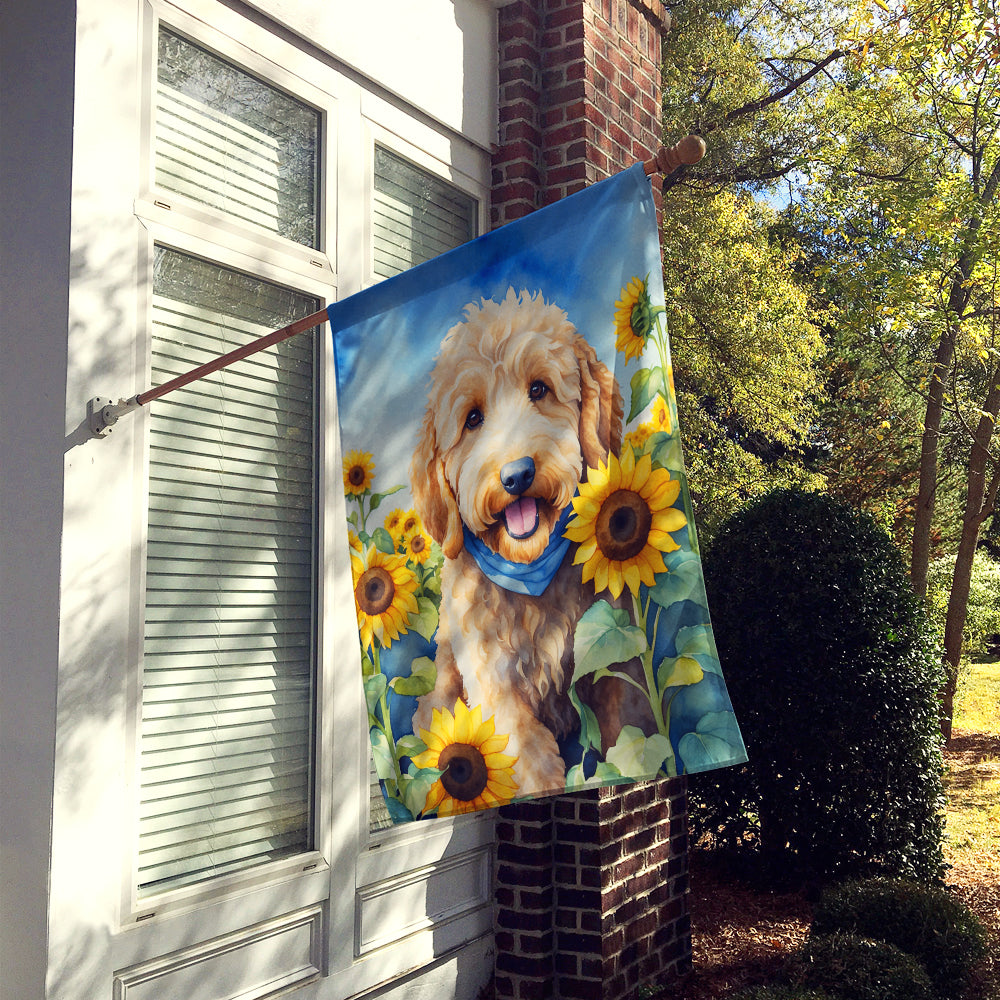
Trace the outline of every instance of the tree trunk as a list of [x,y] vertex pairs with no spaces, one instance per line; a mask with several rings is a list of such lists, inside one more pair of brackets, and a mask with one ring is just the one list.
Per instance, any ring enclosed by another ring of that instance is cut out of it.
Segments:
[[[1000,187],[1000,158],[994,164],[986,184],[980,189],[976,181],[977,205],[966,226],[961,255],[956,263],[956,272],[950,288],[946,314],[947,328],[937,349],[932,367],[921,447],[919,485],[912,540],[910,578],[915,591],[922,597],[926,596],[927,578],[937,479],[937,455],[944,400],[944,380],[953,360],[958,329],[970,298],[969,280],[972,273],[975,247],[985,212],[992,205]],[[981,162],[982,152],[974,160],[974,174],[978,179],[978,166]]]
[[936,350],[932,368],[922,435],[919,472],[919,481],[912,540],[910,574],[911,582],[916,593],[921,597],[926,597],[932,526],[936,493],[938,444],[944,403],[944,377],[953,360],[956,338],[956,328],[950,323]]
[[[984,410],[974,435],[969,461],[967,490],[961,534],[949,598],[944,637],[944,663],[946,671],[945,685],[941,693],[942,733],[946,740],[951,738],[954,705],[974,560],[982,524],[993,511],[1000,479],[1000,467],[990,457],[989,448],[1000,403],[1000,387],[997,383],[998,375],[994,373],[984,405]],[[986,480],[992,464],[994,468],[991,480]]]

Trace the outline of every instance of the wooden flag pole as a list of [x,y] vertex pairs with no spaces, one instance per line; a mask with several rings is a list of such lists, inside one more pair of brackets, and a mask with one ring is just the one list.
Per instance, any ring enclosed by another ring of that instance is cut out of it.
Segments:
[[[191,370],[160,385],[116,402],[106,398],[95,397],[87,402],[88,421],[92,434],[97,437],[106,437],[119,417],[192,382],[283,341],[322,324],[327,318],[327,309],[322,309]],[[695,135],[689,135],[670,147],[660,147],[654,157],[643,162],[643,170],[648,176],[656,173],[669,174],[682,165],[691,165],[699,162],[706,152],[705,140]]]

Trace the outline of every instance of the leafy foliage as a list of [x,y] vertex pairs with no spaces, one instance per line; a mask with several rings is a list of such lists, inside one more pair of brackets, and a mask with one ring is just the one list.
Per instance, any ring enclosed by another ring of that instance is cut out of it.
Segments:
[[723,527],[705,555],[705,577],[720,656],[750,758],[748,765],[691,782],[695,831],[712,833],[724,845],[750,851],[766,869],[818,877],[880,873],[934,880],[942,874],[943,797],[936,693],[942,676],[936,646],[922,604],[910,588],[900,557],[888,536],[867,516],[830,497],[797,490],[777,490],[742,510]]
[[798,484],[809,478],[802,466],[802,453],[815,418],[815,400],[820,393],[824,346],[793,268],[796,250],[783,245],[771,232],[775,213],[751,198],[724,193],[710,197],[678,192],[663,228],[667,314],[673,348],[679,417],[684,433],[687,467],[699,528],[706,536],[747,497],[757,496],[776,484]]
[[797,983],[808,988],[821,987],[841,1000],[933,1000],[934,993],[930,979],[918,960],[890,944],[850,934],[831,934],[811,938],[800,956],[794,976]]
[[[963,652],[968,657],[986,652],[990,637],[1000,633],[1000,607],[997,602],[997,596],[1000,592],[1000,564],[981,548],[976,554],[973,568],[964,634]],[[943,557],[931,562],[928,578],[928,604],[934,619],[943,631],[948,602],[948,594],[954,569],[954,558]]]
[[734,1000],[837,1000],[822,989],[803,989],[799,987],[784,985],[770,985],[768,986],[760,986],[741,991],[735,995]]
[[943,888],[923,886],[907,880],[891,879],[873,879],[836,886],[825,891],[814,912],[813,935],[851,933],[893,944],[922,963],[940,997],[960,998],[972,968],[986,955],[985,929],[967,907]]

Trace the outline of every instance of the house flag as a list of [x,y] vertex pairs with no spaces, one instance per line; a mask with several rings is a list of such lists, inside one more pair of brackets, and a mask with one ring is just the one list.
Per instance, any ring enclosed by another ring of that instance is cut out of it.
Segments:
[[462,813],[566,790],[702,771],[744,762],[746,753],[716,653],[682,456],[667,337],[656,215],[648,178],[641,164],[330,307],[352,574],[361,661],[373,755],[389,812],[395,822]]

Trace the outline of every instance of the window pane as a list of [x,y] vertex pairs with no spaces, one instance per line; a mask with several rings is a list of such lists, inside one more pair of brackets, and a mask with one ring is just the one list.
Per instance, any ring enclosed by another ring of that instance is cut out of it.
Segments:
[[155,179],[159,189],[175,192],[253,225],[313,248],[318,245],[319,112],[169,31],[160,28],[155,128]]
[[[142,710],[139,882],[142,895],[195,882],[311,848],[312,739],[314,707],[315,411],[314,332],[294,337],[174,392],[150,405],[150,469]],[[311,297],[166,249],[157,248],[154,267],[152,384],[156,385],[319,308]]]
[[390,277],[458,246],[477,235],[476,200],[459,189],[416,167],[387,150],[375,146],[374,272],[378,278]]

